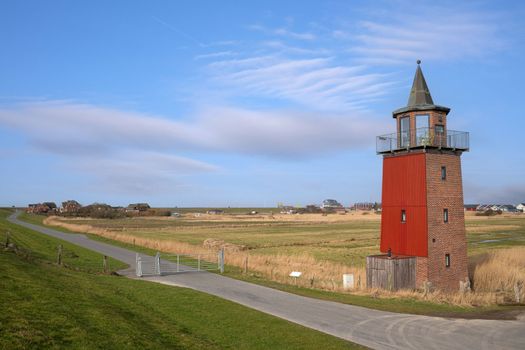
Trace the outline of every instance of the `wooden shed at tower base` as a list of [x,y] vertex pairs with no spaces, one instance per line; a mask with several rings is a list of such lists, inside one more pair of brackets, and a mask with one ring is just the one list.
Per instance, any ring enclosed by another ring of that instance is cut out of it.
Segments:
[[376,255],[367,257],[366,271],[367,281],[367,288],[379,288],[393,291],[403,289],[416,289],[416,257],[410,256],[398,256]]

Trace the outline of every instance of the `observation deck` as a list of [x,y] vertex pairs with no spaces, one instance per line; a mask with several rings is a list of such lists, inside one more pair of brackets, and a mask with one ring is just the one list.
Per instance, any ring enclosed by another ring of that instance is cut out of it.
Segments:
[[466,152],[469,151],[469,132],[448,130],[437,131],[433,128],[420,128],[407,132],[401,132],[383,135],[376,137],[376,154],[392,153],[402,151],[407,151],[413,149],[439,149]]

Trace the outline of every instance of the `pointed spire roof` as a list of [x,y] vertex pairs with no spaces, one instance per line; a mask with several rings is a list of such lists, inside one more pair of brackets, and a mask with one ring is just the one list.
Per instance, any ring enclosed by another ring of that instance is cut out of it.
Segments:
[[417,62],[417,67],[409,97],[407,106],[409,107],[421,105],[432,105],[434,104],[429,90],[422,71],[420,65],[421,61],[419,59]]
[[434,103],[422,71],[420,65],[421,61],[417,59],[417,66],[413,82],[408,101],[407,106],[399,109],[393,112],[393,116],[396,117],[397,114],[411,111],[420,110],[439,110],[447,113],[451,110],[447,107],[436,105]]

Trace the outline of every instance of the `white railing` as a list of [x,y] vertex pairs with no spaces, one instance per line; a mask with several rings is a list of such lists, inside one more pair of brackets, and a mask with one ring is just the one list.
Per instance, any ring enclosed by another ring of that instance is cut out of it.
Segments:
[[408,132],[401,132],[378,136],[376,138],[376,152],[381,153],[392,152],[398,150],[417,148],[436,148],[455,149],[463,151],[469,151],[469,133],[467,132],[450,130],[443,130],[443,132],[436,132],[436,130],[432,128],[419,128]]

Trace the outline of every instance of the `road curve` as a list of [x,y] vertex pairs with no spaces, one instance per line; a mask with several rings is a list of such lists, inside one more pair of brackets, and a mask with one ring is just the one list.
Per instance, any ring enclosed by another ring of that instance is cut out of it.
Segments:
[[[304,297],[206,272],[150,277],[143,279],[164,284],[185,287],[211,294],[290,321],[316,330],[376,349],[525,349],[525,319],[513,321],[452,319],[394,313],[369,309],[361,307]],[[135,252],[108,244],[91,240],[87,236],[80,234],[69,234],[18,220],[18,212],[7,218],[12,223],[52,236],[115,258],[133,266],[135,262]],[[129,276],[133,276],[133,268],[128,269]]]

